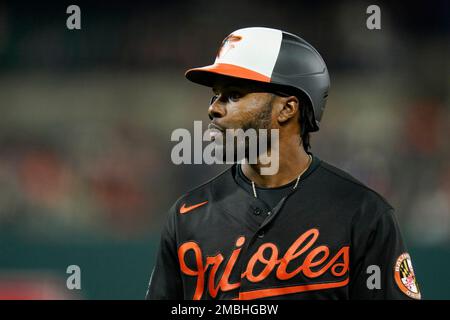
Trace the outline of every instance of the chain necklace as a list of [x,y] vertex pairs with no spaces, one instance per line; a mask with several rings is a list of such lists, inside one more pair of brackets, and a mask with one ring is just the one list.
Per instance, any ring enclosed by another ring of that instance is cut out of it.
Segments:
[[[306,168],[300,173],[296,180],[295,185],[294,185],[292,190],[294,190],[297,188],[299,181],[301,177],[307,170],[310,166],[312,162],[312,156],[309,154],[308,153],[309,159],[308,164]],[[259,198],[257,196],[255,184],[253,180],[251,180],[252,187],[253,191],[253,194],[255,198]]]

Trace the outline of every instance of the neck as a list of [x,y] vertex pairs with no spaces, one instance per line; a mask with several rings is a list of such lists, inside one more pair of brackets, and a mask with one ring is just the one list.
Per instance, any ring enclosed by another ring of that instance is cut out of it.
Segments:
[[285,185],[291,182],[297,178],[299,174],[306,170],[310,163],[309,155],[306,153],[302,146],[298,144],[294,146],[290,145],[280,145],[279,155],[279,169],[277,173],[273,175],[261,175],[261,169],[264,165],[260,164],[259,162],[255,164],[250,164],[246,162],[242,164],[242,171],[247,178],[252,181],[258,186],[270,188],[273,188]]

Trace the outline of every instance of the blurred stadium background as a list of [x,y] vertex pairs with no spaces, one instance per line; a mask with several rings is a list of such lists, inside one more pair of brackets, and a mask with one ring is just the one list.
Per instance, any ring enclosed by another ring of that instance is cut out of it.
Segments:
[[[280,28],[303,36],[320,51],[329,67],[332,85],[321,131],[312,137],[312,151],[323,159],[345,169],[387,198],[394,205],[410,250],[424,297],[428,299],[450,299],[450,278],[445,274],[450,268],[450,95],[450,3],[446,1],[411,2],[297,1],[182,1],[162,0],[143,2],[40,2],[0,2],[0,298],[113,299],[140,299],[144,297],[158,242],[160,227],[167,209],[180,195],[223,169],[219,166],[174,166],[170,160],[170,133],[176,128],[193,128],[193,120],[206,120],[210,91],[185,81],[183,73],[187,68],[211,63],[222,39],[233,30],[248,26],[266,26]],[[366,9],[369,4],[379,4],[382,14],[382,30],[371,31],[366,28]],[[81,266],[82,290],[68,291],[65,286],[67,265]],[[74,3],[81,7],[81,31],[66,30],[66,7]]]

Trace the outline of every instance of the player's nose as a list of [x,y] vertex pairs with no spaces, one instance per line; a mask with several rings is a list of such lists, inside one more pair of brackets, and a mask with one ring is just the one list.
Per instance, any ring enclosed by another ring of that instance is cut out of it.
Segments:
[[208,109],[208,115],[211,121],[212,120],[215,118],[221,118],[225,116],[226,114],[226,109],[224,105],[221,100],[222,99],[212,99]]

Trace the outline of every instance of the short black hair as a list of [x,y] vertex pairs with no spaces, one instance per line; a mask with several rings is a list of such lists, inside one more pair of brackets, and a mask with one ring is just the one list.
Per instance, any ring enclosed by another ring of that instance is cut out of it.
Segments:
[[300,110],[299,119],[301,143],[303,147],[306,152],[311,148],[310,141],[310,127],[311,109],[308,105],[308,103],[301,103],[304,101],[300,101]]

